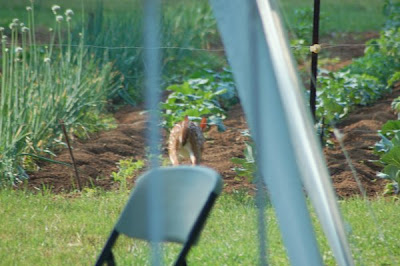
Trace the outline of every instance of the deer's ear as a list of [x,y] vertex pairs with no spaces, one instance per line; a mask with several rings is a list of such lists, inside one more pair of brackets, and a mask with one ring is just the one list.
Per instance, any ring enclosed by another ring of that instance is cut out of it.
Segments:
[[185,122],[189,122],[189,119],[187,115],[186,115],[184,119]]
[[200,123],[200,127],[202,130],[206,130],[205,129],[207,125],[207,121],[206,117],[203,117]]

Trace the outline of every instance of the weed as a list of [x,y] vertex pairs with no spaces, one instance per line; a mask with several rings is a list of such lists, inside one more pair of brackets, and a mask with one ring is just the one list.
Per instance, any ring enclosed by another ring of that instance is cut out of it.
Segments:
[[120,183],[120,190],[122,191],[126,191],[127,189],[127,180],[133,178],[134,174],[135,174],[145,166],[145,164],[143,160],[138,160],[134,162],[132,157],[128,159],[122,160],[121,160],[117,163],[118,167],[118,172],[112,172],[111,174],[114,180],[115,181]]

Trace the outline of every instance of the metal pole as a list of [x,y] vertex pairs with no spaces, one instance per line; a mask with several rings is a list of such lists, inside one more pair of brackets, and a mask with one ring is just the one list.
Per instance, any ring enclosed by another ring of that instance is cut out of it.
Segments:
[[[159,157],[160,153],[159,146],[161,137],[159,125],[160,123],[160,118],[158,106],[160,101],[160,78],[161,74],[160,37],[161,7],[161,0],[143,0],[144,8],[144,48],[145,77],[146,99],[146,107],[148,111],[148,128],[147,137],[149,149],[148,159],[150,168],[157,168],[159,165]],[[160,246],[162,231],[162,227],[164,216],[161,206],[161,201],[162,197],[161,192],[163,179],[160,175],[157,179],[152,179],[151,190],[149,194],[149,211],[150,221],[149,228],[152,241],[151,246],[152,265],[162,265],[162,250]]]
[[[316,86],[317,74],[318,56],[318,52],[316,51],[312,51],[311,58],[311,72],[312,74],[310,82],[310,102],[311,112],[315,122],[316,118]],[[314,0],[314,7],[313,24],[313,28],[312,45],[315,45],[319,43],[319,31],[320,9],[320,0]]]
[[[260,116],[262,115],[260,111],[261,88],[259,82],[259,66],[258,62],[259,58],[258,50],[257,29],[257,5],[251,5],[248,27],[249,39],[250,43],[248,52],[252,63],[251,66],[251,88],[254,92],[252,95],[254,104],[252,107],[256,122],[257,121],[261,121]],[[256,191],[256,202],[258,210],[258,215],[257,219],[258,225],[259,255],[259,265],[262,266],[268,265],[267,256],[267,239],[266,230],[265,207],[265,200],[264,183],[259,166],[253,176],[256,180],[257,193]],[[258,123],[256,123],[254,131],[252,132],[253,138],[256,142],[258,147],[262,146],[264,133]],[[263,153],[256,150],[256,157],[257,165],[264,163]]]

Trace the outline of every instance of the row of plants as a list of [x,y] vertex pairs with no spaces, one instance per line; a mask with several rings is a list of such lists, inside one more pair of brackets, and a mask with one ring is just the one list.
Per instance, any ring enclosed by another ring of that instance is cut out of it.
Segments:
[[[184,82],[194,72],[198,71],[200,66],[208,65],[208,68],[213,70],[222,69],[226,64],[225,60],[218,53],[209,51],[220,42],[216,24],[208,0],[192,1],[179,0],[166,2],[162,6],[162,17],[160,23],[162,83],[162,87],[165,88],[170,85]],[[96,11],[90,14],[87,27],[86,44],[90,47],[90,51],[101,60],[112,61],[123,80],[123,88],[117,91],[114,99],[118,103],[121,99],[131,104],[138,104],[143,100],[144,90],[143,84],[144,72],[143,23],[144,10],[141,1],[133,1],[129,12],[120,14],[104,12],[102,1],[98,1]]]
[[[364,56],[354,60],[352,64],[340,71],[335,73],[324,73],[318,78],[319,86],[322,85],[318,95],[317,115],[327,123],[333,124],[342,118],[356,105],[366,105],[375,101],[385,93],[390,92],[393,87],[400,79],[400,3],[390,0],[386,0],[384,6],[384,13],[387,19],[379,38],[367,41]],[[400,120],[391,120],[384,124],[379,133],[381,139],[375,146],[375,151],[379,158],[375,163],[383,168],[377,177],[392,180],[387,186],[385,193],[399,193],[400,171]],[[391,102],[394,112],[400,112],[400,97]]]
[[202,117],[207,117],[207,123],[210,125],[216,125],[220,131],[224,131],[225,127],[223,121],[226,117],[226,111],[229,107],[238,102],[238,98],[231,71],[225,68],[221,71],[216,72],[204,65],[202,66],[197,66],[199,70],[188,76],[186,81],[168,86],[166,90],[169,94],[165,101],[161,103],[161,107],[163,120],[163,127],[169,130],[176,123],[183,120],[186,115],[193,121],[200,121]]
[[379,38],[367,41],[364,56],[356,59],[348,66],[336,72],[331,72],[324,70],[320,71],[317,81],[317,99],[316,114],[320,128],[328,128],[336,123],[350,112],[356,105],[367,105],[374,102],[385,94],[391,91],[392,86],[400,77],[398,70],[400,66],[400,60],[397,58],[400,52],[399,45],[400,35],[395,21],[398,19],[396,4],[390,0],[386,0],[383,11],[387,18],[386,22]]
[[93,57],[84,46],[84,39],[85,33],[82,29],[77,37],[77,45],[73,45],[73,40],[70,23],[74,16],[74,12],[70,9],[63,10],[55,4],[51,9],[54,14],[54,25],[49,30],[46,40],[47,44],[42,46],[36,35],[34,7],[32,1],[30,6],[26,6],[27,18],[24,24],[17,18],[11,22],[8,29],[0,28],[1,46],[1,52],[0,129],[0,185],[15,184],[27,176],[26,169],[31,170],[37,167],[33,158],[40,158],[44,159],[53,155],[53,150],[64,144],[60,122],[66,125],[68,132],[83,136],[88,131],[102,129],[100,112],[103,108],[109,95],[118,86],[110,63],[104,63],[101,68]]
[[[371,41],[371,47],[365,51],[367,57],[363,60],[371,68],[367,70],[373,73],[383,82],[387,82],[388,86],[392,86],[400,80],[400,2],[387,1],[385,5],[385,13],[388,18],[381,36],[379,39]],[[400,120],[389,120],[384,124],[379,132],[381,139],[375,146],[375,151],[379,158],[375,163],[383,168],[378,177],[390,180],[386,187],[386,193],[393,193],[397,194],[399,192],[400,172]],[[392,101],[391,107],[395,113],[400,113],[400,96]],[[364,63],[361,59],[358,63]],[[372,60],[376,61],[372,65]]]
[[[342,119],[357,105],[366,105],[376,101],[384,94],[390,91],[395,81],[399,79],[399,74],[395,72],[399,65],[395,55],[398,51],[398,48],[396,28],[398,17],[396,10],[396,5],[390,0],[386,0],[383,6],[383,12],[387,19],[380,37],[366,43],[365,56],[354,60],[352,64],[336,72],[333,72],[323,69],[324,53],[320,59],[320,66],[317,81],[316,123],[320,134],[328,136],[332,126]],[[313,14],[312,9],[307,8],[296,10],[293,21],[296,22],[290,25],[290,41],[293,53],[297,62],[301,65],[305,65],[310,59],[310,54],[307,44],[311,39]],[[326,13],[322,12],[321,15],[320,23],[324,24],[329,18]],[[309,74],[307,72],[302,75],[305,80],[309,80]]]
[[[324,135],[324,143],[328,144],[328,138],[333,125],[340,121],[356,106],[371,104],[390,91],[395,83],[400,80],[400,33],[399,29],[400,23],[400,4],[390,0],[386,0],[384,6],[384,13],[387,19],[379,38],[371,40],[367,42],[364,56],[356,59],[348,66],[336,72],[327,71],[320,67],[318,75],[317,84],[316,124],[319,134]],[[389,121],[383,128],[381,132],[382,139],[376,146],[377,153],[381,155],[381,159],[377,163],[385,167],[379,176],[395,181],[389,188],[397,188],[396,182],[400,182],[400,121]],[[302,10],[298,12],[299,19],[298,28],[292,28],[294,38],[291,41],[293,51],[296,59],[300,64],[308,60],[306,54],[310,52],[304,50],[305,36],[311,36],[311,15],[310,10]],[[244,176],[251,180],[255,169],[254,164],[254,151],[251,139],[246,145],[244,158],[233,158],[232,161],[238,165],[234,169],[240,176]],[[392,103],[394,109],[400,112],[400,97]]]

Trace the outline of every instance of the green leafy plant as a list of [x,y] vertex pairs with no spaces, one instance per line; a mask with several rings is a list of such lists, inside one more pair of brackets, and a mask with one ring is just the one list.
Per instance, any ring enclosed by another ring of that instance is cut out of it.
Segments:
[[335,123],[347,115],[352,108],[357,105],[367,105],[379,99],[384,93],[389,91],[387,87],[379,82],[379,81],[376,77],[363,74],[352,74],[349,70],[347,71],[331,72],[322,70],[320,75],[318,78],[318,86],[316,111],[317,117],[325,120],[325,124]]
[[400,111],[400,97],[395,98],[392,102],[391,105],[391,106],[395,113],[397,113],[399,117]]
[[[239,166],[237,166],[233,168],[236,173],[239,177],[244,177],[249,181],[254,181],[254,175],[256,171],[255,150],[255,146],[254,141],[250,140],[245,142],[244,157],[245,158],[239,158],[237,157],[231,158],[231,162]],[[248,130],[246,130],[242,132],[243,135],[250,138],[251,137]]]
[[[225,89],[225,91],[217,96],[217,99],[223,109],[228,109],[239,102],[235,83],[233,79],[233,74],[231,70],[225,67],[220,70],[214,70],[210,68],[207,62],[195,62],[191,61],[193,62],[188,62],[187,68],[187,72],[184,74],[190,79],[206,79],[209,81],[209,85],[215,90]],[[193,71],[194,68],[197,71]]]
[[387,187],[387,192],[392,192],[396,194],[400,191],[398,185],[400,181],[400,146],[395,146],[392,148],[380,158],[380,162],[384,164],[384,168],[383,169],[377,176],[381,178],[389,179],[393,182]]
[[183,120],[185,116],[189,116],[191,120],[201,120],[201,117],[207,116],[208,120],[208,124],[216,124],[221,130],[225,130],[222,121],[226,117],[225,112],[221,107],[217,97],[227,92],[227,88],[219,88],[214,86],[214,84],[207,79],[198,79],[191,79],[181,84],[170,85],[167,89],[172,92],[161,106],[164,111],[163,116],[164,119],[163,126],[168,129],[172,128],[175,123]]
[[246,142],[245,143],[244,158],[239,158],[237,157],[231,158],[231,162],[240,166],[234,167],[234,170],[238,176],[243,177],[244,177],[249,181],[253,181],[255,170],[256,172],[256,167],[254,155],[254,143]]
[[[386,1],[385,6],[386,13],[390,15],[388,19],[392,22],[386,24],[385,30],[381,32],[380,37],[367,42],[364,56],[354,60],[352,64],[335,73],[322,70],[318,80],[318,87],[316,113],[318,120],[318,124],[321,131],[329,129],[329,125],[334,124],[348,114],[355,105],[366,105],[372,103],[390,91],[393,85],[400,79],[400,75],[398,70],[400,67],[400,34],[397,24],[393,22],[400,17],[396,15],[400,10],[390,1]],[[392,104],[395,110],[399,109],[398,98]]]
[[144,161],[142,160],[133,161],[133,158],[128,158],[130,159],[121,160],[117,163],[118,167],[118,172],[112,172],[111,174],[114,180],[115,181],[120,183],[120,189],[124,191],[127,189],[127,180],[133,178],[134,174],[141,170],[145,165]]
[[[225,60],[220,60],[221,56],[215,52],[209,52],[210,49],[220,44],[216,23],[209,4],[206,0],[191,1],[178,0],[174,1],[168,1],[163,5],[160,34],[161,49],[162,87],[175,83],[180,83],[188,77],[187,73],[197,71],[199,65],[191,62],[207,62],[208,68],[219,69],[226,65]],[[143,99],[143,82],[144,78],[143,51],[143,6],[140,1],[135,0],[130,4],[133,8],[128,12],[109,13],[103,12],[102,1],[98,1],[98,8],[89,18],[88,26],[89,30],[86,36],[87,43],[93,46],[90,50],[100,62],[105,61],[113,61],[123,80],[123,85],[114,96],[117,100],[122,99],[131,104],[140,103]]]
[[[373,73],[381,82],[386,83],[390,87],[400,80],[400,73],[398,70],[400,67],[400,62],[399,58],[400,54],[400,34],[399,30],[400,24],[400,3],[389,0],[385,0],[384,11],[388,18],[385,24],[384,30],[381,34],[380,38],[369,42],[365,52],[366,56],[358,61],[354,68],[359,67],[359,64],[366,64],[366,69],[367,73]],[[386,192],[396,194],[399,192],[400,172],[400,120],[390,120],[383,125],[379,133],[381,140],[375,144],[375,151],[380,157],[375,163],[383,167],[382,171],[377,176],[393,181],[387,185]],[[399,113],[400,109],[400,97],[394,99],[391,106],[395,113]]]
[[386,22],[385,23],[385,29],[399,28],[400,26],[400,2],[396,2],[392,0],[385,0],[384,7],[383,12],[384,10],[384,14],[387,18]]
[[[313,8],[299,8],[294,11],[290,25],[288,25],[289,30],[290,42],[291,49],[294,56],[296,60],[299,64],[303,64],[307,61],[310,56],[310,52],[309,47],[311,43],[313,28]],[[320,23],[324,23],[327,19],[326,13],[322,12],[321,11],[320,19]]]
[[[294,11],[294,15],[293,18],[294,20],[290,28],[292,32],[292,34],[296,36],[297,39],[300,39],[307,40],[311,38],[313,29],[313,12],[312,8],[299,8]],[[324,19],[324,16],[321,16],[322,19]]]
[[400,3],[390,0],[386,0],[384,6],[384,13],[387,18],[384,28],[381,32],[379,38],[373,39],[367,42],[364,56],[355,60],[348,68],[353,73],[359,74],[364,73],[376,77],[384,84],[389,84],[391,87],[395,81],[399,79],[398,69],[400,68],[400,34],[399,30],[400,24]]
[[379,166],[383,167],[382,171],[376,176],[387,179],[393,181],[387,185],[386,190],[387,193],[398,193],[399,189],[398,185],[400,181],[400,120],[390,120],[385,123],[379,133],[381,140],[375,144],[375,152],[380,156],[379,160],[373,161]]
[[317,80],[318,84],[317,88],[316,111],[317,122],[316,125],[318,133],[323,136],[325,144],[329,144],[329,139],[332,125],[338,122],[342,119],[356,106],[370,104],[381,98],[383,94],[390,91],[390,87],[384,85],[376,77],[365,74],[353,74],[350,70],[344,71],[332,72],[321,70]]
[[387,84],[390,79],[392,84],[394,82],[393,77],[400,67],[400,58],[399,60],[400,52],[400,33],[397,28],[392,28],[381,32],[380,37],[367,42],[364,56],[355,60],[352,64],[344,69],[348,69],[355,74],[367,74],[376,77],[382,84]]
[[105,131],[117,128],[117,123],[113,115],[108,113],[102,113],[98,110],[94,110],[91,112],[86,114],[84,121],[77,121],[72,129],[73,134],[80,139],[85,139],[89,137],[89,134],[98,132]]

